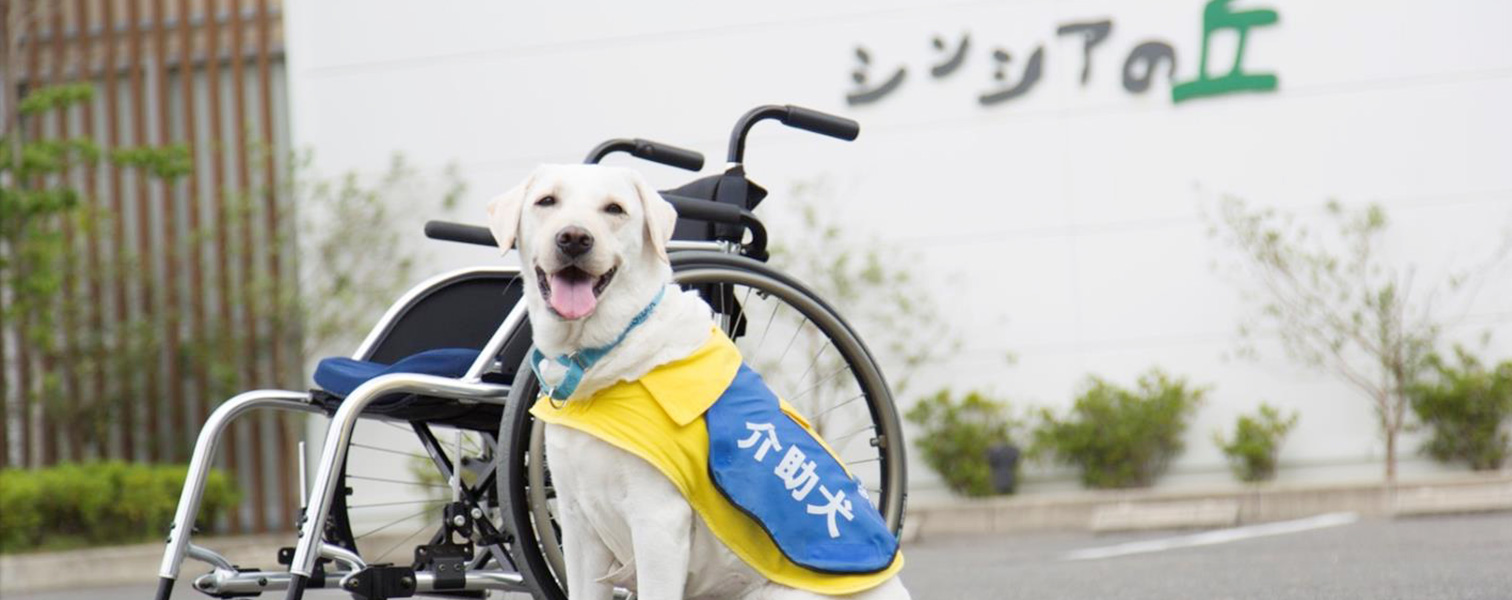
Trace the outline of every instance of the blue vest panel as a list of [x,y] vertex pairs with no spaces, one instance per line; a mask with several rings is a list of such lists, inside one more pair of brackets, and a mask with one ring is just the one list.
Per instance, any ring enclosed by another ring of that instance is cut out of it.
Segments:
[[710,447],[709,466],[716,488],[743,512],[755,519],[789,560],[808,569],[829,573],[875,573],[890,566],[899,545],[877,509],[865,496],[861,486],[810,432],[782,411],[778,399],[755,371],[742,364],[732,384],[705,414]]

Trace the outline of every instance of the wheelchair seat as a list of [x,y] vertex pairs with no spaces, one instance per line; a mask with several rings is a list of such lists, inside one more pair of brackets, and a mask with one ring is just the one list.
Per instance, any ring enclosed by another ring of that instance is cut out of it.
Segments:
[[[382,375],[394,373],[414,373],[459,379],[466,374],[511,308],[520,300],[521,286],[513,270],[478,268],[447,274],[417,287],[418,291],[401,300],[377,327],[370,346],[358,358],[332,357],[320,360],[312,376],[317,389],[311,390],[311,402],[333,415],[344,399],[365,382]],[[364,415],[492,433],[497,432],[503,413],[503,406],[410,394],[393,394],[378,398],[363,410]],[[501,369],[483,374],[482,381],[507,384],[513,380],[515,369],[531,345],[528,323],[509,338],[498,358]]]
[[[339,357],[322,358],[312,375],[319,388],[311,391],[311,399],[329,414],[334,414],[344,398],[362,384],[381,375],[393,373],[414,373],[454,378],[463,376],[480,354],[480,350],[463,348],[443,348],[419,352],[390,364]],[[452,399],[406,394],[394,394],[377,399],[363,413],[391,419],[455,427],[486,432],[496,432],[502,417],[502,407],[497,405],[465,403]],[[483,380],[490,381],[496,377],[485,375]]]
[[480,350],[463,348],[443,348],[419,352],[389,364],[368,360],[359,360],[346,357],[329,357],[321,360],[314,371],[313,378],[316,384],[329,393],[344,397],[350,394],[363,383],[382,375],[394,373],[413,373],[454,378],[463,376],[480,355]]

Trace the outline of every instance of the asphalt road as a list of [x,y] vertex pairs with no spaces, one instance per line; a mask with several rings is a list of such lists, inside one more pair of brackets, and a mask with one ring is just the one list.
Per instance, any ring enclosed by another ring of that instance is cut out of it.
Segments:
[[919,599],[1186,599],[1255,599],[1278,600],[1329,599],[1512,599],[1512,515],[1362,521],[1337,527],[1195,547],[1096,560],[1066,561],[1061,556],[1071,551],[1180,534],[1094,536],[1087,534],[1044,535],[1031,538],[1003,537],[965,537],[927,540],[908,549],[905,582]]
[[[1086,533],[941,537],[919,541],[907,547],[904,580],[916,599],[935,599],[1212,599],[1302,600],[1307,599],[1491,599],[1512,600],[1512,514],[1461,516],[1400,520],[1366,520],[1340,526],[1201,546],[1090,560],[1066,560],[1065,554],[1138,541],[1153,542],[1185,534],[1178,532],[1094,536]],[[128,587],[10,596],[5,600],[138,600],[152,597],[152,587]],[[339,598],[341,594],[311,593],[310,598]],[[203,597],[183,588],[176,598]]]

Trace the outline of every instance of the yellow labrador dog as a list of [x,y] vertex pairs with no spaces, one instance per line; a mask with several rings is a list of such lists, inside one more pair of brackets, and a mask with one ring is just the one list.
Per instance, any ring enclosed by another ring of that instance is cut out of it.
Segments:
[[[545,356],[567,356],[584,348],[613,348],[579,375],[572,398],[587,398],[613,384],[638,380],[658,366],[690,356],[710,339],[713,323],[711,309],[697,294],[674,286],[666,249],[678,215],[635,171],[592,165],[551,165],[538,168],[526,181],[489,203],[490,227],[503,250],[518,242],[528,311],[537,349]],[[609,599],[614,585],[628,588],[646,600],[693,598],[830,598],[767,580],[719,541],[669,479],[646,460],[579,430],[548,423],[545,436],[558,498],[569,590],[573,598]],[[896,576],[851,597],[870,599],[909,598]],[[567,368],[548,360],[538,363],[538,374],[546,387],[563,386]]]

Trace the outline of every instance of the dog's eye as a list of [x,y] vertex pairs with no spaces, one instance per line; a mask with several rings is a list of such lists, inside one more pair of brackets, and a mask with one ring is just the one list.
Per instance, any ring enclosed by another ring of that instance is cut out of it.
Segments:
[[623,206],[618,203],[610,203],[603,208],[604,212],[614,215],[622,215],[626,212]]
[[552,196],[548,195],[541,198],[536,201],[535,205],[539,207],[548,207],[556,205],[556,199]]

